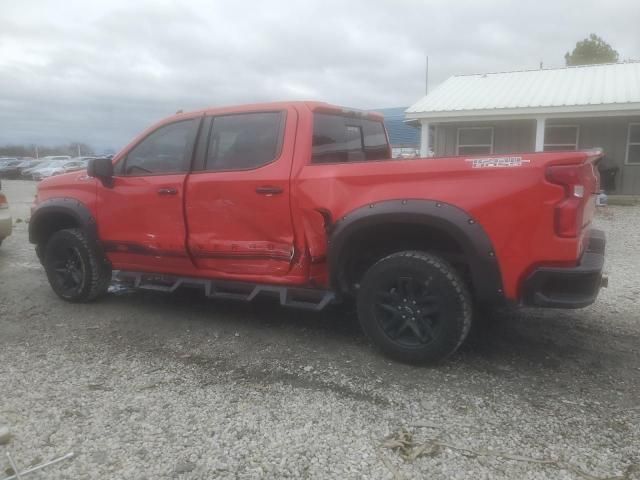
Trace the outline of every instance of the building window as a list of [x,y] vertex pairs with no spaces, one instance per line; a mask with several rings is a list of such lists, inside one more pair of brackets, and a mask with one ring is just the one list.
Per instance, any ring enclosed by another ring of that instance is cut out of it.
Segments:
[[460,155],[489,154],[493,153],[493,146],[494,132],[493,127],[471,127],[467,128],[458,128],[457,133],[457,154]]
[[631,164],[640,165],[640,123],[634,124],[629,124],[627,146],[626,163]]
[[545,127],[544,151],[568,151],[577,150],[578,146],[579,131],[579,127],[574,125],[550,125]]

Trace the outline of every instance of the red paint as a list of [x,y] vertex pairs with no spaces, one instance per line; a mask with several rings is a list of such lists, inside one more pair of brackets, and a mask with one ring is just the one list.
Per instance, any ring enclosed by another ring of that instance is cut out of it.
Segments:
[[[197,268],[207,275],[252,273],[262,275],[286,276],[293,266],[294,242],[294,231],[291,217],[290,172],[294,157],[297,111],[291,106],[287,110],[287,122],[280,156],[273,162],[256,169],[212,172],[199,172],[189,175],[185,208],[189,234],[187,242]],[[256,191],[262,187],[272,187],[281,190],[278,194],[261,194]]]
[[[185,223],[183,214],[185,173],[172,175],[115,177],[112,188],[106,188],[99,184],[96,216],[99,236],[109,251],[109,258],[116,265],[121,265],[125,268],[132,269],[138,266],[155,269],[190,268],[192,265],[186,249]],[[160,189],[175,189],[176,195],[160,195]],[[129,249],[116,247],[131,245]]]
[[[430,199],[445,202],[461,208],[482,225],[492,241],[500,265],[506,297],[517,301],[521,282],[535,265],[576,265],[583,249],[582,242],[594,212],[593,191],[584,192],[587,198],[581,205],[581,230],[576,237],[561,237],[556,232],[557,207],[568,199],[565,186],[548,181],[547,172],[550,165],[583,165],[589,188],[597,188],[597,174],[591,164],[598,158],[586,152],[560,152],[517,155],[528,161],[517,167],[476,168],[464,157],[394,160],[310,165],[313,110],[337,108],[323,103],[289,102],[206,110],[173,116],[151,127],[113,159],[116,164],[145,136],[160,126],[181,119],[241,112],[281,110],[287,112],[285,133],[281,154],[275,162],[254,170],[129,177],[116,177],[113,189],[77,173],[53,177],[40,183],[38,202],[57,196],[74,197],[89,207],[98,221],[100,239],[110,247],[108,256],[115,269],[122,269],[281,284],[328,286],[326,218],[338,219],[363,205],[390,199]],[[265,185],[279,187],[283,193],[271,196],[258,194],[255,189]],[[176,188],[178,195],[164,197],[157,195],[158,188]]]

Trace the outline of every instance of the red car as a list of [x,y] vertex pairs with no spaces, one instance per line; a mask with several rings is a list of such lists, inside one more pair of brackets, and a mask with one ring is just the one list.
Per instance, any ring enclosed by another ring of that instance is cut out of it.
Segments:
[[336,301],[355,299],[362,328],[377,346],[394,358],[415,362],[440,360],[453,352],[465,339],[478,306],[508,303],[544,307],[579,308],[593,303],[601,285],[605,240],[603,233],[590,227],[600,180],[595,165],[601,153],[593,151],[393,160],[381,116],[314,102],[288,102],[213,109],[175,115],[151,127],[112,159],[92,159],[86,172],[70,173],[41,181],[29,229],[53,290],[63,299],[76,302],[92,300],[105,293],[115,270],[141,288],[172,290],[182,285],[199,286],[210,296],[250,300],[259,295],[276,295],[283,305],[319,310]]

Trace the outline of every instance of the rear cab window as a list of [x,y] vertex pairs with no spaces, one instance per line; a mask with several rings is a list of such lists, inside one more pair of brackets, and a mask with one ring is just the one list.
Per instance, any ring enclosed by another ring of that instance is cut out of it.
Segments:
[[391,159],[391,154],[383,122],[359,117],[319,112],[314,112],[313,117],[312,164],[358,162]]

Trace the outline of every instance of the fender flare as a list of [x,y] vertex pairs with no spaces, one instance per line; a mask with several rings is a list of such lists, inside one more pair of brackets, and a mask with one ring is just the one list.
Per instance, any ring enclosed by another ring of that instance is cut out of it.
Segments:
[[370,204],[356,209],[344,216],[334,224],[329,240],[328,249],[328,262],[332,287],[338,292],[343,293],[348,292],[349,288],[342,272],[350,238],[360,229],[382,224],[414,224],[426,226],[441,230],[451,236],[460,245],[469,264],[476,299],[483,303],[499,303],[504,301],[504,293],[501,273],[492,242],[482,226],[469,214],[456,206],[435,200],[409,199],[389,200]]
[[34,244],[38,244],[44,234],[43,230],[47,217],[52,214],[63,214],[72,217],[77,224],[82,228],[96,246],[99,246],[98,238],[97,223],[89,208],[81,202],[72,198],[51,198],[40,203],[33,211],[29,223],[29,241]]

